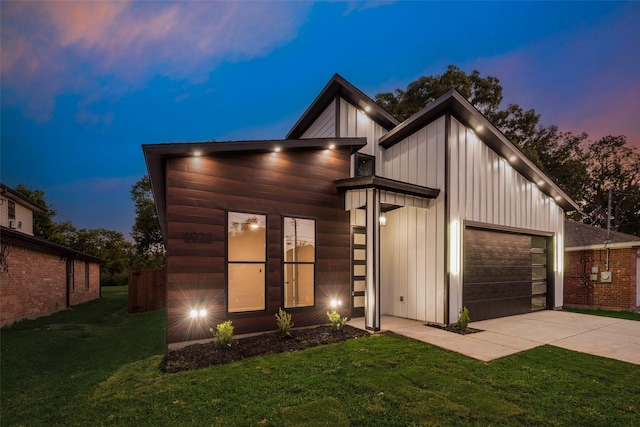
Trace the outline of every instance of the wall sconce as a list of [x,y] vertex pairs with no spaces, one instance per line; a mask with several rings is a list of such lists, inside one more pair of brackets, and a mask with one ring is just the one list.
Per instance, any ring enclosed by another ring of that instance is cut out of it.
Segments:
[[379,222],[381,226],[385,226],[386,224],[386,214],[385,212],[381,212],[379,219]]
[[195,319],[199,317],[202,318],[206,317],[207,313],[208,312],[204,309],[196,310],[197,309],[192,309],[189,314],[191,319]]
[[341,302],[342,301],[333,299],[332,301],[331,299],[330,305],[332,309],[336,309],[337,307],[341,305]]
[[259,228],[259,223],[256,217],[254,217],[249,220],[250,229],[255,230]]

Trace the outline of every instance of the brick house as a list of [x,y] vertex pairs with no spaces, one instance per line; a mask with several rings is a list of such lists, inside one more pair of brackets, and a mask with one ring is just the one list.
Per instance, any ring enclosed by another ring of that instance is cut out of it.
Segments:
[[275,329],[274,315],[280,306],[291,313],[297,326],[325,323],[330,301],[341,301],[341,315],[363,317],[366,329],[380,331],[382,315],[442,324],[455,323],[462,306],[468,307],[474,321],[562,307],[564,214],[578,206],[471,104],[453,89],[402,123],[336,73],[282,140],[177,143],[142,145],[167,252],[167,341],[171,343],[209,337],[208,327],[230,318],[239,334]]
[[607,230],[581,223],[565,220],[565,252],[564,303],[565,307],[582,308],[596,308],[620,310],[632,310],[640,307],[640,237],[612,231],[608,239]]
[[33,229],[33,212],[44,212],[43,208],[7,186],[0,184],[0,327],[27,318],[37,318],[98,298],[100,294],[100,266],[103,262],[101,259],[34,236]]

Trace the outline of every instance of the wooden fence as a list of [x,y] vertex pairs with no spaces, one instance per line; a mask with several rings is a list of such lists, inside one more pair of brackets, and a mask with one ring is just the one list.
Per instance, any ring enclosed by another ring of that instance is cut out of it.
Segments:
[[129,312],[134,313],[154,310],[166,307],[165,287],[165,269],[161,267],[157,268],[137,271],[130,271],[128,279],[129,303]]

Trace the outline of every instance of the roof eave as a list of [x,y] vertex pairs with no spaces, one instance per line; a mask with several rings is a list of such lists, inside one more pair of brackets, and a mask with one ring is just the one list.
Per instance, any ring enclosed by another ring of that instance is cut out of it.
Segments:
[[285,139],[295,139],[300,138],[309,127],[337,96],[341,97],[363,111],[368,110],[366,115],[386,129],[389,130],[401,123],[383,108],[378,105],[369,97],[338,74],[336,73],[302,115],[287,134]]
[[[506,160],[515,169],[538,187],[543,192],[550,197],[567,212],[580,209],[576,203],[534,164],[465,98],[456,90],[452,89],[412,116],[385,135],[380,140],[380,145],[386,149],[396,144],[405,138],[443,115],[449,114],[473,130],[480,139],[495,152]],[[543,184],[538,184],[541,180]]]

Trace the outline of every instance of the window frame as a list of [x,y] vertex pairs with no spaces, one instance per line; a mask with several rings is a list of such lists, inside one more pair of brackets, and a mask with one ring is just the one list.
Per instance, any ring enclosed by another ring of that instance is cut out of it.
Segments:
[[[354,153],[354,177],[369,176],[375,176],[376,171],[375,156],[359,152]],[[371,163],[372,167],[372,173],[368,175],[363,175],[359,173],[359,160],[364,160]]]
[[[283,214],[281,218],[281,223],[282,237],[281,239],[282,249],[281,253],[282,257],[282,295],[281,302],[283,309],[291,310],[306,309],[316,307],[317,295],[317,234],[318,236],[317,227],[317,218],[294,215],[289,215]],[[285,224],[287,219],[296,219],[313,221],[313,244],[314,250],[312,262],[306,261],[300,262],[286,261],[286,244]],[[286,306],[286,271],[287,265],[295,265],[293,264],[304,265],[313,265],[313,305],[308,305]]]
[[[226,209],[225,213],[225,293],[226,313],[233,315],[247,313],[255,313],[266,312],[268,308],[268,231],[268,214],[265,212],[230,209]],[[264,261],[237,261],[239,260],[230,261],[229,252],[229,218],[230,214],[238,214],[264,217],[264,227],[265,231],[264,248]],[[263,287],[263,308],[254,310],[231,311],[229,305],[229,264],[256,264],[263,265],[264,274]]]
[[90,289],[90,263],[87,261],[85,261],[85,289]]
[[9,220],[14,219],[15,221],[16,217],[16,203],[12,200],[8,200],[7,212]]

